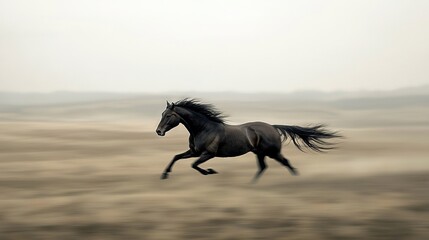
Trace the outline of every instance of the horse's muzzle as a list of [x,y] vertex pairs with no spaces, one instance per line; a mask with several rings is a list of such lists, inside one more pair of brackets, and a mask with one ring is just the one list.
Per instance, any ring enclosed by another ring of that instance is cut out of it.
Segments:
[[162,131],[158,129],[157,128],[156,133],[160,136],[164,136],[165,134],[166,133]]

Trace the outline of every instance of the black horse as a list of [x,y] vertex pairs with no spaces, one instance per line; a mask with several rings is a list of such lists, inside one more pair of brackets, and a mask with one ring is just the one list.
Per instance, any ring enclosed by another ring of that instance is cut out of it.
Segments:
[[171,171],[174,164],[177,160],[194,157],[199,157],[191,166],[203,175],[214,174],[218,173],[214,170],[200,168],[199,165],[214,157],[230,157],[242,155],[250,151],[256,154],[259,166],[259,170],[254,177],[255,182],[266,168],[265,159],[266,156],[274,159],[288,168],[293,175],[299,174],[297,171],[281,153],[282,141],[286,140],[289,136],[294,144],[302,151],[304,146],[313,150],[318,151],[328,150],[333,148],[332,144],[324,140],[340,137],[337,133],[326,130],[322,125],[318,125],[310,127],[305,127],[281,125],[272,125],[262,122],[251,122],[239,125],[229,125],[225,123],[223,115],[211,105],[202,103],[194,99],[184,99],[174,103],[168,103],[156,131],[159,136],[164,136],[166,132],[177,126],[181,123],[186,127],[190,134],[189,141],[189,149],[185,152],[178,154],[173,158],[162,174],[161,179],[166,179]]

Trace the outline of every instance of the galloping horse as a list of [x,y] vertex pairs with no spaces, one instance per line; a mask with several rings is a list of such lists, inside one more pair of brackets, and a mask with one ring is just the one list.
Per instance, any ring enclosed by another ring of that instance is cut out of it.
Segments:
[[333,144],[324,140],[340,137],[337,133],[326,130],[323,125],[317,125],[310,127],[305,127],[281,125],[272,125],[262,122],[250,122],[239,125],[229,125],[225,123],[223,114],[210,104],[206,104],[194,99],[184,99],[174,103],[168,102],[156,131],[159,136],[164,136],[168,131],[182,123],[190,133],[189,142],[189,150],[179,154],[175,155],[161,176],[161,179],[167,179],[175,162],[181,159],[195,157],[199,157],[191,166],[203,175],[216,174],[217,172],[211,168],[205,169],[199,167],[199,165],[215,157],[232,157],[242,155],[251,151],[256,154],[259,168],[253,180],[255,181],[259,178],[266,168],[265,157],[267,156],[274,159],[289,169],[293,175],[298,175],[297,171],[281,153],[282,141],[290,137],[293,143],[302,151],[303,146],[319,152],[325,150],[333,149]]

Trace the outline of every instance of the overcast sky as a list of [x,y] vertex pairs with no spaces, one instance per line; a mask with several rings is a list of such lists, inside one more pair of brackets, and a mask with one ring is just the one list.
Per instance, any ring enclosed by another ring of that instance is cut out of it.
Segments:
[[0,0],[0,91],[122,91],[145,92],[182,91],[247,91],[344,90],[361,90],[388,89],[429,84],[429,1],[408,0],[400,1],[389,0],[325,1],[269,1],[231,0],[159,1],[126,0],[116,1],[74,0],[70,1],[52,0]]

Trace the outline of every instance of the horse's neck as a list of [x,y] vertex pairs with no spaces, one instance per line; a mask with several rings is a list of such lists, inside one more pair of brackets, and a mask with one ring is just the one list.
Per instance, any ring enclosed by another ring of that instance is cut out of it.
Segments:
[[187,109],[182,108],[178,108],[176,111],[179,115],[181,118],[181,122],[187,129],[190,134],[194,137],[208,129],[210,125],[215,124],[217,124],[206,117],[199,113],[194,112]]

